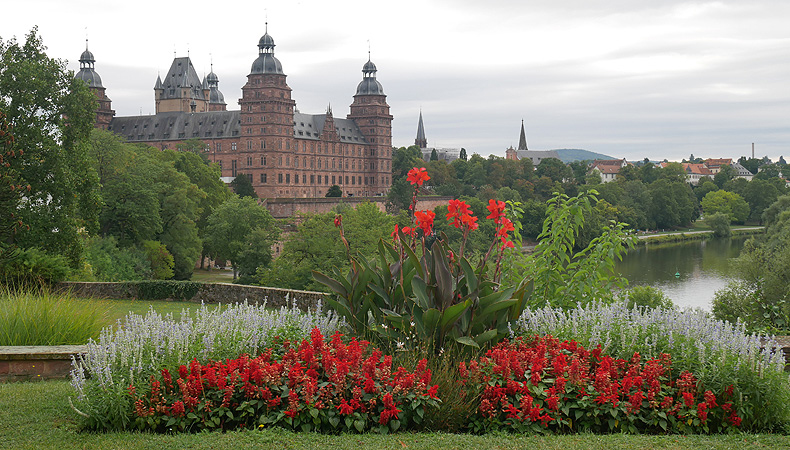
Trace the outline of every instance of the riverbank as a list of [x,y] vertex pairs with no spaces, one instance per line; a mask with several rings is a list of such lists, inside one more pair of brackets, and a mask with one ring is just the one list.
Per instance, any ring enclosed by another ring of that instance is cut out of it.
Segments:
[[[678,231],[662,232],[650,234],[638,234],[638,245],[658,243],[677,242],[693,240],[703,240],[713,237],[713,230],[701,230],[692,228],[688,231]],[[732,237],[739,237],[760,234],[764,232],[764,227],[759,226],[755,227],[744,227],[732,228]]]

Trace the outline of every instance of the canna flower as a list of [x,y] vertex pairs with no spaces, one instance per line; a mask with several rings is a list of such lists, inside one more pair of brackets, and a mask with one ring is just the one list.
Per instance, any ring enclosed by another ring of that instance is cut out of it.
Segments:
[[422,186],[424,182],[430,179],[425,168],[419,168],[415,167],[408,172],[407,179],[412,185]]
[[417,226],[421,228],[424,236],[430,235],[432,230],[435,216],[434,212],[428,210],[424,211],[415,211],[415,217]]
[[450,200],[448,206],[448,213],[446,216],[446,220],[451,221],[451,225],[457,228],[460,228],[470,223],[474,223],[477,219],[472,217],[473,212],[469,206],[463,201],[455,199],[457,200]]
[[491,214],[485,218],[489,219],[493,219],[498,225],[504,217],[505,203],[494,199],[490,199],[487,208]]
[[341,227],[342,223],[342,216],[341,214],[337,214],[334,219],[334,226],[338,228]]

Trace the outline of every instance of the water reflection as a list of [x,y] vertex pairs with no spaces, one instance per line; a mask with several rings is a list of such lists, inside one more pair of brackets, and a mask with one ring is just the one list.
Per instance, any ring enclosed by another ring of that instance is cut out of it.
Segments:
[[747,238],[739,238],[702,240],[641,246],[629,252],[616,267],[628,280],[631,285],[650,285],[661,289],[672,299],[675,304],[683,308],[688,307],[710,310],[715,291],[726,286],[732,273],[732,259],[738,256]]

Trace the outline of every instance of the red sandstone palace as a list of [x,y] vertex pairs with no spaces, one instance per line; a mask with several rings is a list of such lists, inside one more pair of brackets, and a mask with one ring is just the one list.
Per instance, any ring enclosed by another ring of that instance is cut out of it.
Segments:
[[213,70],[201,82],[189,57],[175,58],[164,80],[158,77],[154,88],[156,115],[116,117],[100,77],[95,71],[93,54],[86,48],[80,58],[80,70],[76,77],[86,81],[98,100],[96,127],[111,131],[131,142],[172,149],[188,140],[196,139],[204,142],[207,158],[221,166],[222,177],[235,177],[240,174],[248,176],[260,198],[306,198],[323,197],[332,185],[340,186],[345,196],[381,196],[387,193],[391,185],[392,144],[391,139],[391,115],[382,86],[376,79],[376,66],[369,60],[363,65],[363,75],[346,118],[334,118],[331,107],[323,114],[306,114],[298,112],[280,62],[274,55],[274,41],[267,31],[260,39],[258,56],[253,63],[239,100],[240,110],[228,111],[222,94],[218,88],[219,79]]

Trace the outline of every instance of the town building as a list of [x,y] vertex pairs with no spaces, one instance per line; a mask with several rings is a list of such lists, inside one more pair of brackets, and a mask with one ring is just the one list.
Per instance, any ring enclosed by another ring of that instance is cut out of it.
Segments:
[[522,119],[518,148],[514,149],[512,146],[506,150],[506,159],[514,160],[518,160],[526,158],[530,158],[534,166],[537,167],[543,159],[552,158],[560,159],[558,154],[555,150],[541,151],[528,150],[524,126],[524,122]]
[[693,185],[697,185],[702,177],[709,177],[711,178],[715,175],[711,169],[704,163],[699,164],[685,163],[681,163],[686,174],[686,178],[689,183]]
[[606,160],[595,160],[590,164],[588,173],[597,172],[601,177],[601,181],[604,183],[615,181],[622,168],[630,164],[624,159]]
[[345,196],[384,196],[391,186],[392,136],[390,109],[381,83],[376,78],[377,68],[370,58],[363,64],[361,81],[358,85],[346,118],[334,117],[331,106],[322,114],[305,114],[297,109],[281,63],[274,55],[275,44],[267,29],[258,42],[258,56],[253,61],[239,100],[240,110],[227,110],[224,97],[219,90],[219,78],[213,70],[201,81],[189,57],[175,57],[164,80],[158,76],[154,87],[155,115],[115,117],[100,78],[95,71],[93,54],[86,50],[80,59],[81,69],[76,77],[86,81],[99,100],[96,126],[113,132],[130,142],[147,144],[162,149],[175,149],[189,141],[200,140],[209,160],[218,164],[225,180],[244,174],[249,178],[260,198],[323,198],[332,185],[338,185]]
[[707,167],[714,175],[718,173],[721,169],[721,167],[726,166],[730,166],[734,163],[731,158],[709,158],[704,161],[704,163]]

